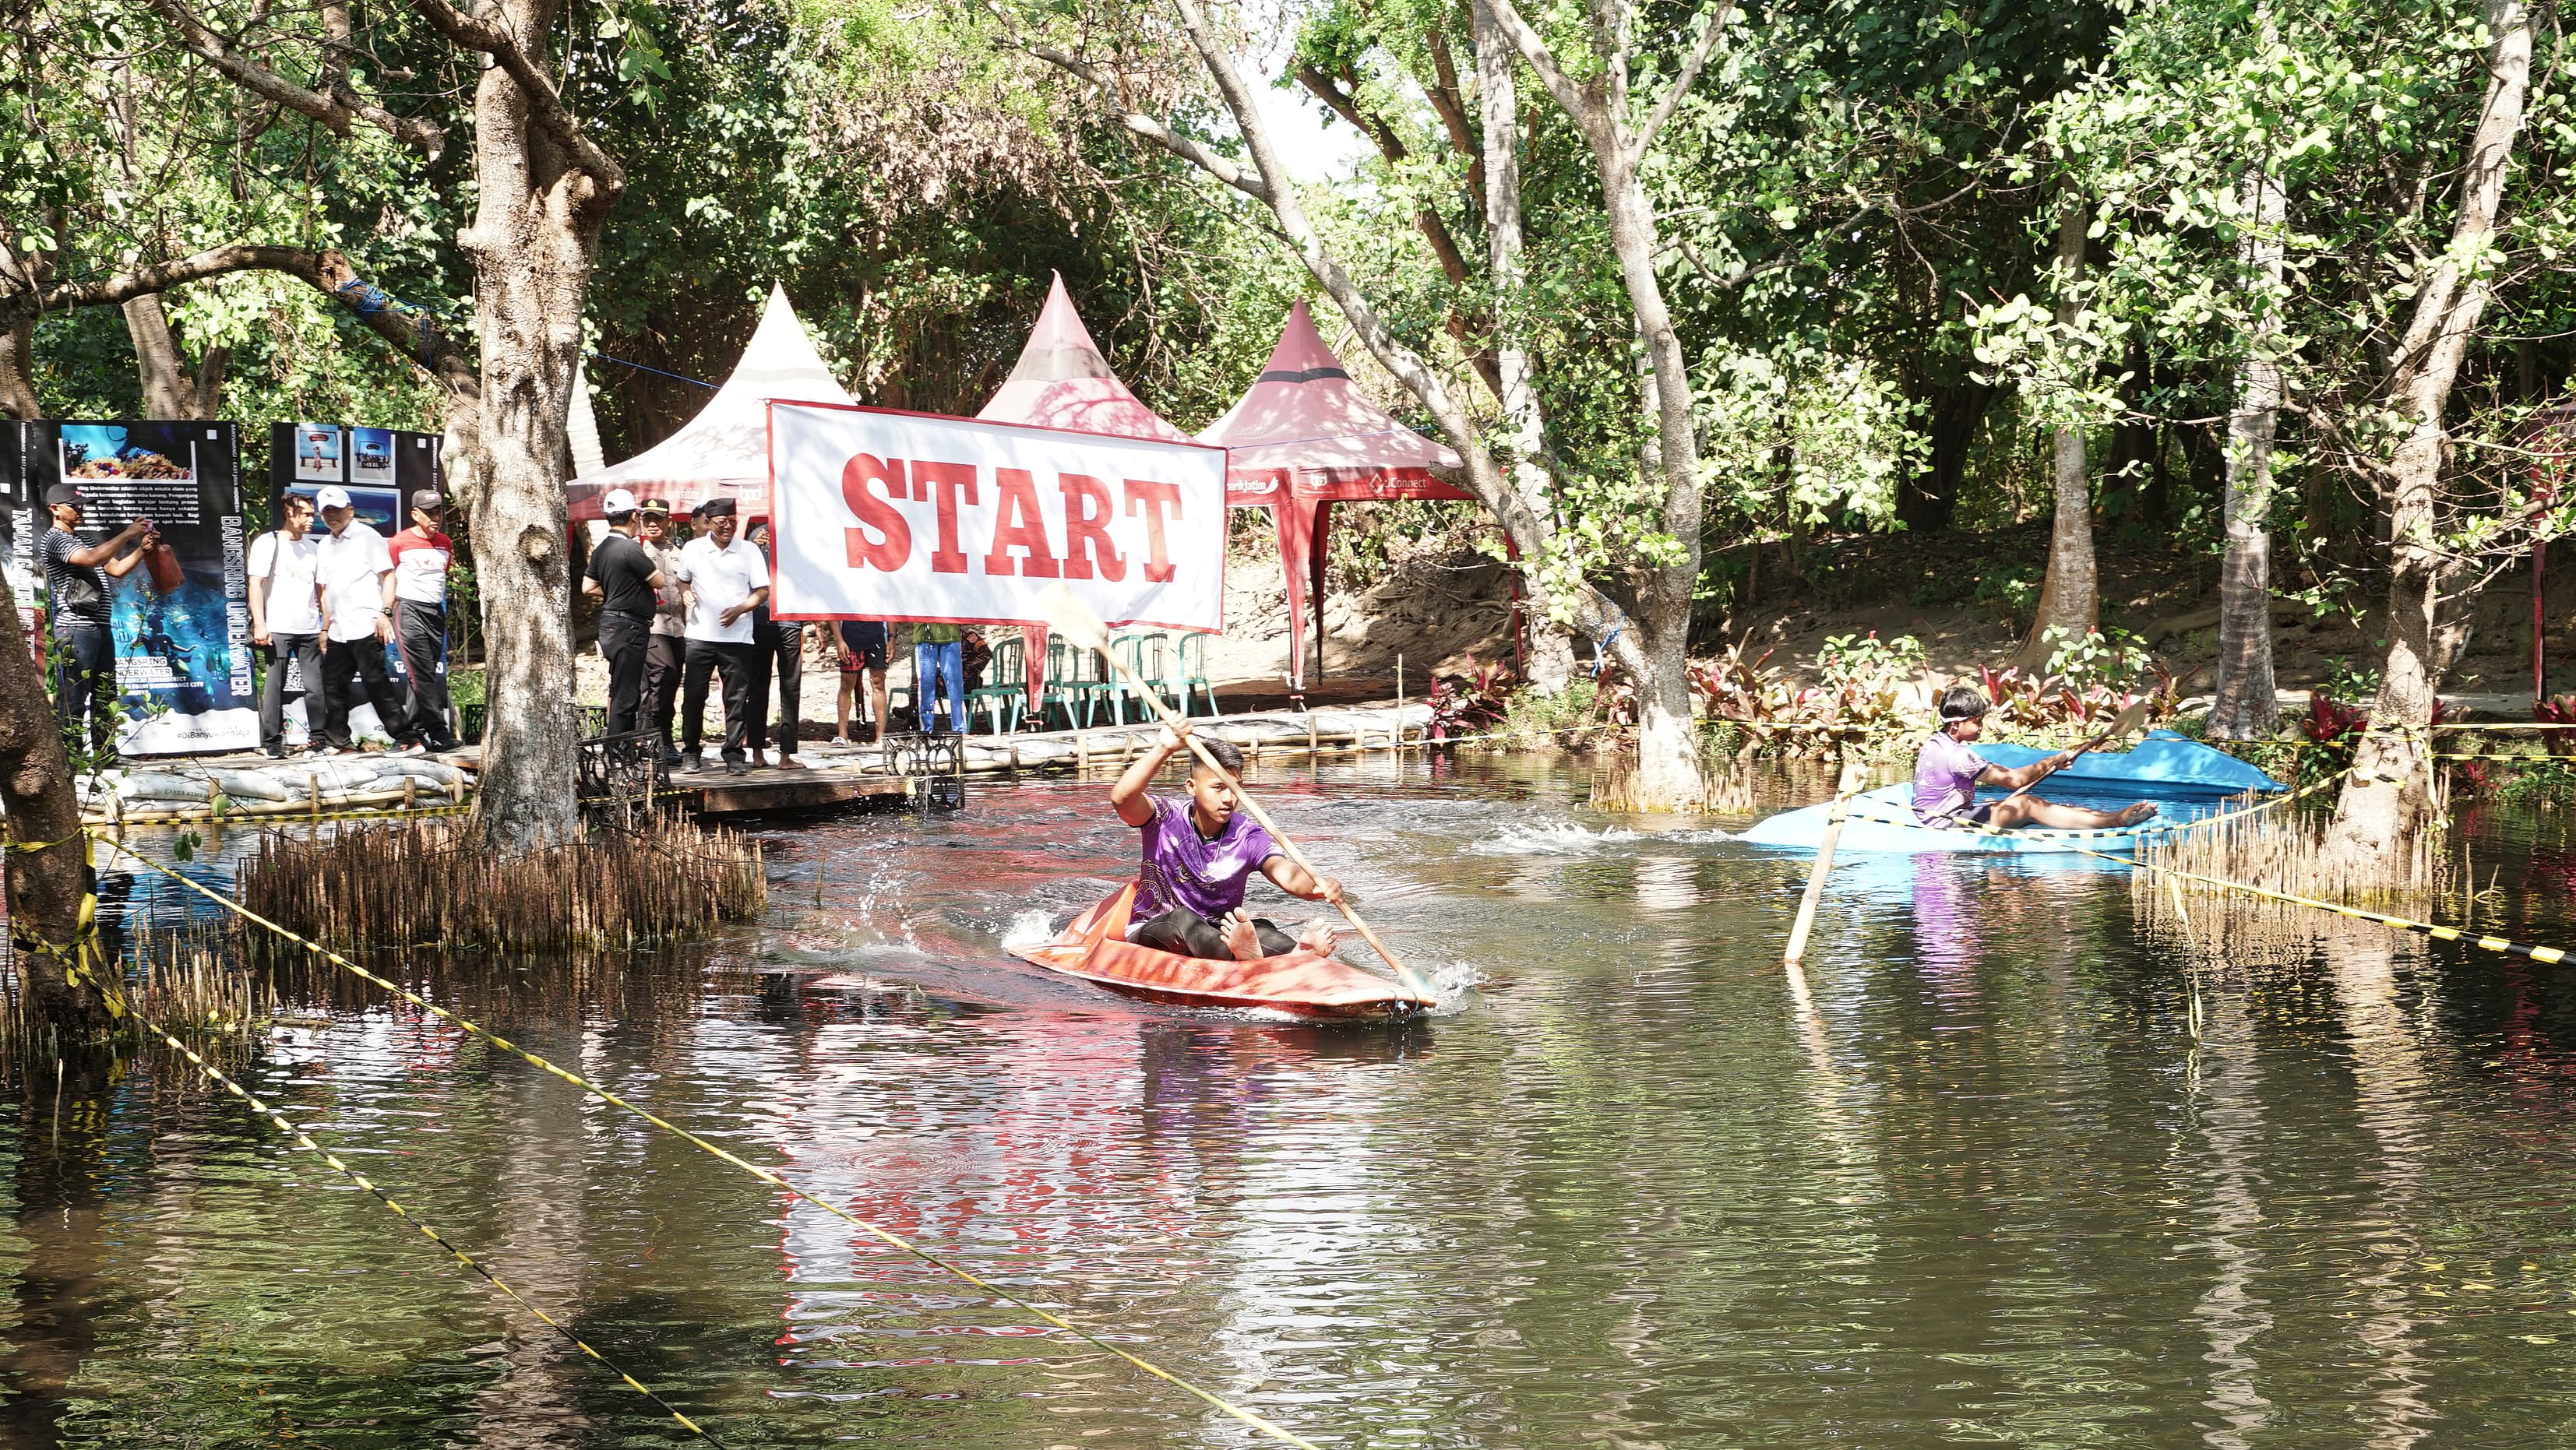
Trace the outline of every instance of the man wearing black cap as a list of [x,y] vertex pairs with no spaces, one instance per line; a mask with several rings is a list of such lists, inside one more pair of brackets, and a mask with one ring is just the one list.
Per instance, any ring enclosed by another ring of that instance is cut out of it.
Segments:
[[453,556],[453,541],[441,531],[446,504],[438,491],[421,489],[412,496],[411,525],[387,541],[393,568],[384,578],[384,606],[394,625],[395,643],[410,684],[408,724],[432,750],[449,751],[460,746],[453,733],[447,677],[446,579]]
[[682,772],[701,769],[704,706],[711,672],[721,671],[725,722],[723,755],[729,775],[748,774],[745,751],[749,717],[753,628],[750,616],[768,597],[768,569],[760,552],[737,540],[738,509],[730,497],[708,500],[695,514],[705,531],[681,550],[675,576],[687,587],[689,601],[682,707]]
[[52,523],[39,542],[38,555],[45,575],[48,611],[56,656],[56,717],[68,749],[78,756],[81,722],[88,719],[93,755],[109,758],[115,733],[117,687],[108,580],[128,575],[144,557],[141,547],[158,536],[150,519],[135,519],[105,543],[90,545],[78,534],[87,501],[76,485],[65,483],[49,488],[46,500]]

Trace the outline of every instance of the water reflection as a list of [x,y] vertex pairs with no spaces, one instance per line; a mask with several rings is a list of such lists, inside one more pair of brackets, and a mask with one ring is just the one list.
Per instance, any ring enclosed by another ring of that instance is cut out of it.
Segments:
[[[1278,814],[1328,869],[1364,883],[1397,949],[1485,981],[1448,1015],[1403,1029],[1314,1029],[1147,1008],[1018,968],[997,944],[1031,916],[1060,922],[1128,869],[1133,837],[1104,820],[1097,782],[988,790],[959,818],[854,818],[768,840],[785,888],[767,930],[636,963],[405,964],[429,990],[840,1203],[1325,1443],[1434,1446],[1787,1444],[2418,1443],[2440,1415],[2506,1444],[2560,1437],[2572,1417],[2548,1398],[2568,1309],[2576,1004],[2564,983],[2353,928],[2342,938],[2203,906],[2190,934],[2139,924],[2123,877],[1962,858],[1881,858],[1838,871],[1803,971],[1778,962],[1803,863],[1706,836],[1617,834],[1577,805],[1581,785],[1467,761],[1441,782],[1379,758],[1324,789],[1273,774]],[[971,1449],[1249,1445],[1244,1434],[996,1300],[379,997],[319,979],[297,985],[313,1021],[262,1042],[245,1075],[739,1446],[895,1439]],[[57,1152],[49,1083],[15,1082],[14,1230],[0,1244],[15,1286],[0,1408],[13,1442],[166,1446],[310,1439],[338,1445],[668,1445],[674,1434],[355,1195],[326,1185],[174,1061],[146,1056],[120,1080],[70,1089]]]

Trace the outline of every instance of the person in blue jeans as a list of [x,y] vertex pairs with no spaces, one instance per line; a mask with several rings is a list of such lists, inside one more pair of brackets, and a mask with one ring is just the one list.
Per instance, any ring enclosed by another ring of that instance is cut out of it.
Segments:
[[962,734],[966,731],[965,693],[961,626],[950,624],[924,624],[915,626],[914,641],[916,673],[914,693],[915,712],[922,731],[933,731],[936,715],[933,701],[943,693],[951,721],[950,732]]

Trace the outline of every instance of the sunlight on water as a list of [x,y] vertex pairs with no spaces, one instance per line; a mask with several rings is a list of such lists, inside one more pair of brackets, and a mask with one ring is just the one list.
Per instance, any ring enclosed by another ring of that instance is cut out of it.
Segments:
[[1476,855],[1501,856],[1575,854],[1642,839],[1637,831],[1617,827],[1605,827],[1596,832],[1571,823],[1552,823],[1506,827],[1490,838],[1473,843],[1467,850]]

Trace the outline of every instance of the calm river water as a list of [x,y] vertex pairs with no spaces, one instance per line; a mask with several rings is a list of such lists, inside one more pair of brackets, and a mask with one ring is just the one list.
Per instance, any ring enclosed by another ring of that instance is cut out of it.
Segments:
[[[2537,1444],[2576,1429],[2576,997],[2564,972],[2331,920],[2143,921],[2121,873],[1937,859],[1862,862],[1840,876],[1802,978],[1777,964],[1801,871],[1708,830],[1629,833],[1581,810],[1582,780],[1540,768],[1407,763],[1267,774],[1282,821],[1363,892],[1372,920],[1458,993],[1440,1017],[1403,1027],[1315,1029],[1140,1007],[1016,967],[998,944],[1106,894],[1132,859],[1098,781],[981,789],[955,818],[862,817],[766,832],[778,897],[765,929],[621,973],[482,962],[442,989],[555,1058],[1328,1447]],[[734,1447],[884,1441],[965,1450],[1251,1446],[1253,1433],[1155,1381],[411,1010],[342,1005],[236,1054],[248,1083]],[[684,1432],[171,1058],[154,1053],[58,1116],[50,1081],[16,1085],[0,1257],[13,1294],[0,1361],[9,1444],[599,1447],[685,1443]],[[2546,816],[2476,824],[2525,932],[2566,943],[2572,858]]]

